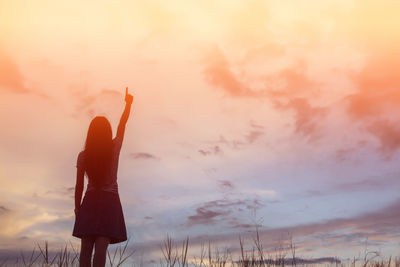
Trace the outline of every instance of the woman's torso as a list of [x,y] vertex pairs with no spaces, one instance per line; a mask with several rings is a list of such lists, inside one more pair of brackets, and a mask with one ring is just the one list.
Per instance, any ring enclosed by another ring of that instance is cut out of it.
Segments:
[[[112,158],[110,167],[108,177],[105,184],[100,188],[101,190],[118,194],[117,174],[118,170],[119,156],[122,144],[121,140],[117,137],[113,138],[113,143]],[[77,165],[78,169],[80,167],[85,169],[86,171],[86,167],[85,158],[86,158],[85,151],[81,151],[78,156]],[[87,180],[89,180],[86,192],[91,191],[96,189],[90,179]]]

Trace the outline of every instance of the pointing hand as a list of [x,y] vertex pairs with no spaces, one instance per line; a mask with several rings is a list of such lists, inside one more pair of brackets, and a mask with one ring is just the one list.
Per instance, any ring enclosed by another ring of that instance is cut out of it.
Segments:
[[128,87],[126,87],[125,102],[128,104],[132,104],[133,100],[133,95],[129,94],[128,91]]

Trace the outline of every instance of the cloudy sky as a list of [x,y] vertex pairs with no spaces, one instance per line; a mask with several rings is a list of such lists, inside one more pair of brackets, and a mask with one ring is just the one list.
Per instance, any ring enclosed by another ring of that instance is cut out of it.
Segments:
[[120,195],[131,243],[157,258],[160,243],[168,234],[178,240],[189,236],[193,247],[209,240],[216,246],[237,248],[239,235],[250,237],[257,225],[264,244],[271,250],[291,235],[298,248],[298,255],[306,257],[338,256],[343,258],[356,256],[366,249],[378,249],[385,255],[398,256],[400,241],[400,154],[400,24],[398,20],[399,0],[314,1],[230,1],[0,1],[0,249],[3,253],[33,248],[37,242],[48,240],[51,244],[78,243],[79,239],[72,237],[76,159],[83,147],[90,120],[97,115],[104,115],[111,121],[114,133],[124,106],[123,90],[127,85],[136,98],[121,153],[118,178]]

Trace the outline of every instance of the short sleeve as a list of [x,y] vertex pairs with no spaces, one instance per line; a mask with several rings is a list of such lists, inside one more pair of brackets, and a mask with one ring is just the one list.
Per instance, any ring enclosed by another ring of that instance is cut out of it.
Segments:
[[79,153],[77,160],[76,167],[79,168],[84,168],[85,164],[84,155],[83,151]]

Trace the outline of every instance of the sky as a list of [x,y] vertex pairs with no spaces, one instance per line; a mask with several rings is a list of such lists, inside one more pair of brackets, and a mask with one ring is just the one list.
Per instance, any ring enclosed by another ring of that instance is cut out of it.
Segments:
[[265,248],[272,250],[292,237],[300,257],[331,257],[351,258],[369,250],[378,250],[385,256],[399,256],[400,238],[400,170],[398,166],[400,142],[400,48],[399,0],[277,1],[154,1],[0,1],[0,234],[0,251],[3,256],[21,250],[29,250],[46,239],[56,247],[67,242],[78,245],[80,240],[71,236],[74,220],[74,193],[77,154],[82,150],[90,120],[97,115],[104,115],[111,121],[114,134],[124,107],[124,92],[126,85],[135,98],[120,157],[118,183],[130,244],[146,257],[160,257],[159,246],[168,235],[179,241],[189,236],[192,251],[204,243],[238,252],[239,236],[248,238],[249,249],[254,231],[258,229]]

